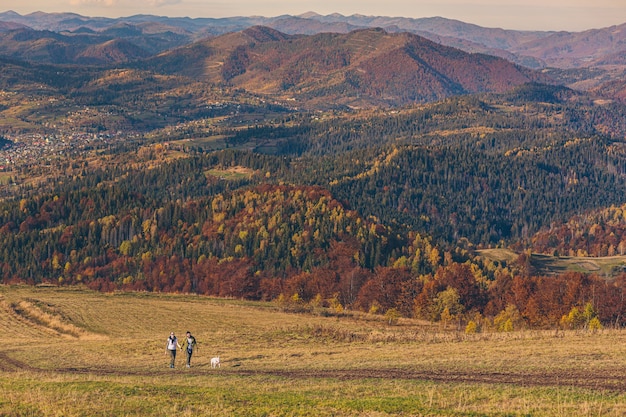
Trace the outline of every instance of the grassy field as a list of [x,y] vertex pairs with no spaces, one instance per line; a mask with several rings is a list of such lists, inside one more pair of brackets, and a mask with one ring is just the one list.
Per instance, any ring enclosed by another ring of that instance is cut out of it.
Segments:
[[[102,294],[75,288],[0,286],[0,333],[4,340],[0,352],[0,415],[5,416],[435,416],[622,416],[626,414],[626,330],[603,330],[597,333],[540,331],[467,335],[434,327],[426,323],[403,319],[391,327],[379,316],[351,313],[336,317],[320,311],[303,314],[286,313],[276,305],[184,295],[142,294]],[[164,345],[170,330],[182,336],[189,329],[200,343],[190,369],[185,368],[183,355],[179,353],[176,369],[169,369]],[[212,370],[209,358],[220,355],[222,368]]]
[[[568,271],[588,273],[592,273],[605,276],[610,276],[616,273],[619,267],[626,265],[626,255],[621,256],[599,257],[583,257],[555,256],[533,253],[531,256],[531,264],[537,269],[538,273],[547,275],[558,274]],[[519,255],[510,249],[498,249],[486,249],[477,251],[478,254],[494,261],[514,262]]]
[[0,172],[0,185],[4,185],[8,184],[11,177],[15,175],[15,173],[11,172]]
[[176,141],[173,143],[192,146],[199,147],[206,151],[222,149],[227,148],[225,139],[228,137],[222,135],[215,135],[217,136],[187,139]]
[[227,169],[215,169],[207,170],[205,174],[228,180],[233,180],[246,179],[251,177],[255,173],[251,169],[243,167],[232,167]]

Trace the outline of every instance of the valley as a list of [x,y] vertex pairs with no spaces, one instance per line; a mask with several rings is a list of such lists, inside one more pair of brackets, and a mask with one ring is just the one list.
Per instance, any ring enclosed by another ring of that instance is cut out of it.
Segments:
[[[624,283],[626,140],[626,106],[621,98],[619,63],[609,61],[619,47],[620,28],[605,29],[585,38],[575,34],[501,32],[447,22],[445,38],[468,29],[465,42],[481,40],[486,49],[497,47],[488,40],[497,33],[507,54],[488,55],[435,42],[432,33],[350,20],[351,30],[323,31],[330,19],[310,15],[301,27],[303,32],[313,20],[325,24],[307,33],[280,32],[291,23],[257,19],[233,21],[195,21],[184,31],[176,19],[154,26],[149,16],[140,22],[74,19],[70,28],[56,16],[23,17],[5,13],[7,24],[0,29],[0,133],[2,137],[0,153],[0,281],[7,284],[83,286],[104,292],[137,291],[198,294],[261,301],[290,298],[362,312],[396,313],[403,317],[438,322],[454,317],[467,325],[509,316],[513,328],[583,328],[595,319],[605,325],[622,325]],[[538,44],[577,39],[586,47],[549,68]],[[574,57],[609,30],[615,38],[595,57],[607,64],[585,67]],[[584,322],[562,322],[562,318],[592,302],[595,310]],[[519,63],[531,55],[543,61],[525,67]],[[133,50],[156,40],[153,50]],[[42,38],[56,47],[37,49]],[[513,49],[529,52],[512,60]]]

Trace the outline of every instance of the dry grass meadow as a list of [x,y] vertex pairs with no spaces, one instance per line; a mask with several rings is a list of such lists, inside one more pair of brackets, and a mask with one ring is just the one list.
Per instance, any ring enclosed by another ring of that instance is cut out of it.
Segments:
[[[283,312],[277,305],[183,295],[121,293],[103,294],[75,288],[0,286],[0,416],[325,416],[626,416],[626,331],[573,332],[533,331],[468,335],[405,319],[390,327],[380,316],[351,313],[336,317],[320,311],[299,314]],[[185,368],[183,355],[179,353],[176,369],[169,369],[164,343],[171,330],[182,336],[187,329],[193,332],[200,344],[190,369]],[[209,359],[219,354],[222,368],[212,370]]]
[[[583,257],[561,256],[556,256],[534,253],[531,256],[531,264],[535,267],[539,274],[549,275],[558,274],[568,271],[575,272],[592,273],[608,277],[617,273],[626,263],[626,255],[622,255],[602,257]],[[510,263],[516,260],[519,254],[509,249],[497,248],[495,249],[485,249],[476,251],[481,255],[490,260]]]

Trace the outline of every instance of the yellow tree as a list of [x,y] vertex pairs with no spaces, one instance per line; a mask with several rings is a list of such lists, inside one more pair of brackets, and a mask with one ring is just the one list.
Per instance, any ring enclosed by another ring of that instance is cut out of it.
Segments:
[[448,321],[452,320],[460,316],[463,312],[464,308],[460,301],[460,297],[456,288],[451,287],[447,287],[446,290],[439,292],[435,298],[432,306],[431,317],[435,320],[440,320],[444,322],[444,327]]

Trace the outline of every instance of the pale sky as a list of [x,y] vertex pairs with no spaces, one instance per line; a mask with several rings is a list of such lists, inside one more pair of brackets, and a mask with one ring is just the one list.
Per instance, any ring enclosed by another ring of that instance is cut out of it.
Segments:
[[122,17],[137,14],[148,14],[175,17],[206,17],[259,16],[272,17],[284,14],[296,15],[311,11],[325,15],[336,12],[346,15],[357,14],[372,16],[397,16],[418,18],[439,16],[487,27],[524,30],[556,30],[579,31],[595,28],[601,28],[626,23],[626,0],[416,0],[269,0],[265,1],[251,0],[0,0],[0,12],[11,10],[23,14],[39,11],[50,12],[72,12],[87,16]]

